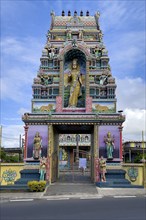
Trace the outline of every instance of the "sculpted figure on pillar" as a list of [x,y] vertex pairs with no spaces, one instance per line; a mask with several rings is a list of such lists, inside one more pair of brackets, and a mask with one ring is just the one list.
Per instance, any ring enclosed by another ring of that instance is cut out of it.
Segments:
[[41,157],[42,145],[42,140],[40,135],[39,132],[36,132],[34,139],[33,146],[33,158],[35,159],[39,159]]
[[70,28],[68,31],[67,29],[67,39],[70,40],[72,39],[72,36]]
[[107,136],[104,137],[104,141],[106,145],[107,157],[107,159],[113,159],[113,152],[115,147],[114,142],[114,135],[112,138],[110,131],[109,133],[108,131]]
[[45,180],[46,168],[46,158],[44,157],[40,159],[40,167],[39,171],[40,175],[40,180],[43,180],[41,181]]
[[79,38],[80,40],[83,39],[83,31],[81,30],[79,30]]

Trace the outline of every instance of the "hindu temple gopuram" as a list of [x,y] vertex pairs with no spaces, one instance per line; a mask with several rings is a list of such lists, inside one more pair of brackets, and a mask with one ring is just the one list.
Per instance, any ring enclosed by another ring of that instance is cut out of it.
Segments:
[[24,159],[25,163],[34,166],[39,164],[41,158],[46,158],[47,163],[46,178],[50,183],[57,181],[61,178],[62,173],[67,176],[71,172],[74,176],[83,167],[85,176],[91,179],[91,181],[96,183],[100,181],[99,171],[99,159],[102,155],[108,166],[119,166],[122,159],[122,125],[125,120],[125,118],[120,111],[118,112],[116,106],[117,102],[116,95],[116,84],[114,76],[112,74],[109,62],[108,51],[104,43],[102,30],[100,29],[99,20],[100,15],[97,11],[94,16],[90,16],[88,10],[84,15],[82,11],[78,14],[76,11],[72,13],[68,10],[67,16],[63,10],[62,15],[58,17],[52,10],[51,15],[51,26],[47,33],[47,37],[40,60],[40,66],[32,85],[32,108],[30,113],[25,113],[22,118],[25,125],[25,136]]

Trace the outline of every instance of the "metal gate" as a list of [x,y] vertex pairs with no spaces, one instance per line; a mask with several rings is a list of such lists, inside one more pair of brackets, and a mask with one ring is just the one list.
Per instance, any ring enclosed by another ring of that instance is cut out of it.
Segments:
[[77,151],[75,148],[73,151],[73,161],[71,165],[72,166],[67,166],[63,168],[63,169],[59,171],[59,181],[62,182],[91,182],[91,156],[89,152],[81,150]]

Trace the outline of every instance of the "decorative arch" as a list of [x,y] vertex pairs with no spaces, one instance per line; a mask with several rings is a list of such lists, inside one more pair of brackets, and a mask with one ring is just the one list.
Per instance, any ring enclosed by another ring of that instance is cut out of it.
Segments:
[[90,50],[88,49],[86,44],[84,43],[85,44],[81,43],[76,45],[76,47],[75,47],[70,43],[71,44],[67,44],[64,48],[63,47],[59,54],[58,58],[59,60],[63,60],[63,59],[65,56],[65,54],[72,50],[79,50],[85,55],[86,59],[86,60],[90,60],[92,58],[90,52]]
[[[74,88],[73,83],[72,77],[71,76],[71,81],[69,81],[68,74],[71,70],[72,73],[72,63],[73,59],[77,59],[80,75],[80,80],[82,81],[82,85],[80,90],[80,94],[78,98],[77,108],[85,108],[85,99],[86,94],[85,90],[86,78],[86,57],[87,57],[84,52],[77,47],[71,47],[71,49],[70,50],[66,50],[66,53],[64,54],[63,65],[63,100],[64,106],[65,108],[69,106],[69,100],[71,88]],[[75,84],[76,86],[76,83]]]

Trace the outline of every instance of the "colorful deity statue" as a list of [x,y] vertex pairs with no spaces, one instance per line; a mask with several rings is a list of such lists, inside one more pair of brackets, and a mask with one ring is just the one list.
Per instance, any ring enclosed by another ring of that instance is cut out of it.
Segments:
[[49,58],[52,59],[54,58],[55,50],[54,46],[53,45],[49,47],[48,50]]
[[79,67],[77,63],[77,59],[74,59],[72,65],[72,70],[69,72],[68,79],[71,84],[70,92],[69,103],[69,107],[76,107],[77,105],[78,100],[79,96],[83,95],[81,94],[82,80],[82,75],[80,74]]
[[71,30],[70,29],[67,31],[67,35],[66,35],[68,40],[71,40],[72,38]]
[[101,180],[102,182],[106,182],[106,176],[105,178],[106,168],[106,162],[104,158],[103,157],[102,155],[99,161],[100,172],[101,176]]
[[101,29],[99,33],[98,32],[99,42],[102,42],[103,36]]
[[35,159],[39,159],[41,157],[42,145],[42,140],[40,135],[39,132],[36,132],[34,139],[33,146],[33,158]]
[[96,58],[99,57],[99,49],[97,45],[96,45],[94,49],[95,56]]
[[106,145],[107,157],[107,159],[113,159],[113,152],[115,147],[114,142],[114,135],[112,138],[110,131],[109,133],[108,131],[107,136],[104,137],[104,141]]
[[80,40],[83,39],[83,31],[81,30],[79,30],[79,38]]
[[108,78],[106,74],[102,73],[104,74],[101,74],[100,78],[99,76],[99,84],[102,85],[106,84],[106,82],[107,78]]
[[45,180],[46,168],[46,158],[44,157],[40,159],[40,167],[39,171],[40,175],[40,180]]

